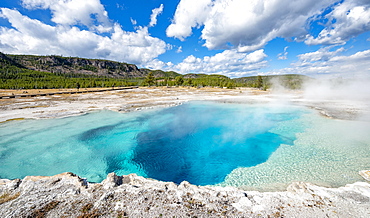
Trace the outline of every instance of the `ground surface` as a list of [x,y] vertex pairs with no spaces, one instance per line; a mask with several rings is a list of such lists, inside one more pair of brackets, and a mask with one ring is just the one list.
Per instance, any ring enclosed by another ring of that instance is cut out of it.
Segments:
[[[326,99],[306,98],[304,93],[296,91],[287,91],[278,93],[247,88],[234,89],[204,88],[169,87],[157,88],[138,88],[127,90],[115,90],[103,92],[84,93],[76,94],[63,94],[48,96],[40,96],[36,97],[0,99],[0,122],[15,119],[25,119],[52,118],[83,114],[92,111],[106,109],[115,111],[126,112],[151,108],[156,107],[165,107],[178,105],[184,102],[196,100],[199,101],[211,100],[248,103],[277,101],[294,103],[314,108],[320,111],[325,116],[343,119],[354,119],[361,114],[369,114],[369,101],[365,102],[352,101],[337,99]],[[0,95],[9,96],[9,95],[32,94],[56,92],[63,92],[78,91],[75,89],[53,89],[49,90],[0,90]],[[88,90],[100,90],[98,89],[85,89]]]
[[[339,188],[326,188],[300,182],[291,184],[285,192],[260,192],[240,190],[235,188],[209,187],[194,186],[185,182],[179,185],[147,179],[133,175],[118,177],[111,174],[100,184],[92,184],[70,173],[49,177],[27,177],[22,180],[12,180],[0,179],[0,217],[157,217],[313,217],[370,217],[370,184],[365,182],[352,184]],[[290,92],[278,93],[249,89],[173,88],[140,88],[128,90],[73,94],[65,94],[24,98],[0,99],[0,123],[15,119],[38,119],[71,116],[83,114],[91,111],[105,109],[123,112],[127,112],[157,107],[165,107],[174,106],[191,100],[213,100],[225,102],[236,102],[249,103],[279,101],[297,104],[315,108],[325,116],[342,119],[356,119],[367,116],[369,109],[367,102],[358,102],[336,99],[325,99],[305,98],[305,94],[301,92]],[[15,95],[27,93],[71,91],[72,90],[0,90],[0,95]]]
[[[156,107],[165,107],[177,105],[187,101],[196,100],[215,100],[228,99],[248,93],[253,93],[257,94],[261,91],[256,90],[222,89],[204,88],[200,89],[192,88],[180,88],[175,87],[171,88],[137,88],[128,90],[124,90],[75,94],[67,94],[22,98],[0,99],[0,122],[13,119],[34,118],[51,118],[75,115],[92,111],[106,109],[115,111],[126,112]],[[72,91],[71,90],[0,90],[0,95],[8,95],[12,93],[17,95],[27,91],[27,94],[38,93],[63,92]]]

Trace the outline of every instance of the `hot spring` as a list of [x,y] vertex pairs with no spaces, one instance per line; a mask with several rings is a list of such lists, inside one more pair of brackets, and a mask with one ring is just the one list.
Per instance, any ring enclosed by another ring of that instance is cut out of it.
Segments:
[[322,117],[316,111],[300,106],[272,104],[237,104],[209,102],[191,102],[175,107],[122,114],[117,112],[107,111],[94,112],[81,116],[43,120],[28,120],[7,122],[0,125],[0,178],[22,178],[28,175],[38,175],[49,176],[64,172],[72,172],[92,182],[101,182],[110,171],[120,175],[133,173],[150,178],[178,183],[185,180],[197,185],[228,185],[263,191],[272,190],[281,190],[294,181],[303,181],[325,186],[336,187],[361,180],[357,173],[370,167],[370,133],[370,122],[334,120]]

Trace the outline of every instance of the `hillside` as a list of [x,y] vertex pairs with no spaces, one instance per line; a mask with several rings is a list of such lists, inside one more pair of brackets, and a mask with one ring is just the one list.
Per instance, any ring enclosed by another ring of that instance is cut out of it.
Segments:
[[23,68],[36,71],[48,72],[60,74],[82,74],[115,78],[132,78],[145,77],[149,72],[153,72],[155,77],[159,77],[178,76],[179,74],[172,72],[166,72],[158,70],[152,71],[148,69],[139,69],[136,65],[106,60],[90,59],[72,57],[50,56],[17,55],[6,55],[0,52],[0,67],[14,67]]
[[3,68],[13,67],[18,68],[23,68],[25,67],[15,61],[11,58],[4,54],[0,52],[0,67],[1,67],[0,69]]
[[[151,85],[158,86],[181,86],[204,87],[225,87],[229,88],[242,87],[252,87],[266,89],[271,88],[277,82],[283,87],[291,89],[297,89],[301,88],[302,83],[310,79],[309,77],[297,74],[273,76],[256,76],[231,79],[223,75],[217,75],[197,74],[191,73],[184,75],[171,71],[167,72],[160,70],[153,70],[142,68],[138,68],[136,65],[106,60],[80,58],[76,57],[48,56],[22,55],[7,55],[0,52],[0,88],[7,89],[63,88],[113,87],[116,86],[142,86]],[[148,80],[147,76],[154,77]]]

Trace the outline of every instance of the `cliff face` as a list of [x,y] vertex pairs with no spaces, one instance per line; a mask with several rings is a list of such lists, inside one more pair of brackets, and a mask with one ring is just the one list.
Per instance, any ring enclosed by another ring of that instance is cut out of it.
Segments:
[[118,78],[130,78],[145,77],[148,73],[152,71],[155,77],[163,77],[174,74],[180,75],[173,72],[166,72],[158,70],[154,71],[147,69],[139,69],[136,65],[105,60],[88,59],[72,57],[50,56],[15,55],[6,55],[0,52],[0,67],[12,66],[26,68],[32,70],[66,74],[66,73],[79,74],[84,74],[100,76],[104,76]]
[[112,172],[102,183],[92,184],[71,173],[65,173],[54,176],[48,177],[27,176],[22,180],[12,180],[0,179],[0,217],[195,217],[306,217],[370,217],[370,184],[363,182],[356,183],[339,188],[325,188],[312,185],[307,183],[297,182],[290,185],[286,192],[267,192],[263,193],[252,191],[246,191],[229,187],[205,187],[192,185],[187,182],[183,182],[179,185],[169,182],[162,182],[137,176],[133,174],[125,176],[117,176]]
[[20,64],[31,70],[46,71],[56,73],[76,73],[89,74],[101,76],[120,77],[130,78],[131,77],[145,77],[144,73],[140,71],[136,65],[103,60],[87,59],[70,57],[50,56],[40,56],[18,55],[10,56],[15,62]]

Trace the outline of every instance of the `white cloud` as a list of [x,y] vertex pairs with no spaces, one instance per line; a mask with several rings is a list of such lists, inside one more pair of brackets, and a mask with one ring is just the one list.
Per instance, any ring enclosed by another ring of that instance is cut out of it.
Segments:
[[150,61],[144,64],[146,65],[142,66],[149,69],[157,69],[168,70],[172,70],[172,69],[174,65],[172,62],[168,62],[166,63],[157,59],[154,59]]
[[338,55],[345,50],[342,47],[334,51],[330,51],[326,48],[322,49],[317,50],[319,51],[302,54],[298,56],[299,60],[298,62],[292,64],[292,67],[282,69],[274,71],[268,72],[265,74],[290,74],[295,73],[307,75],[312,76],[319,76],[326,75],[331,77],[335,77],[339,76],[345,78],[358,77],[367,78],[370,73],[370,50],[365,50],[348,56],[344,55]]
[[308,37],[305,43],[310,45],[325,44],[343,44],[351,38],[365,32],[370,30],[370,1],[366,0],[347,0],[342,3],[335,6],[333,10],[327,15],[325,17],[328,21],[325,27],[319,34],[315,39],[313,36]]
[[152,10],[152,15],[151,13],[149,27],[152,27],[156,25],[157,23],[157,16],[161,14],[163,11],[163,9],[164,7],[162,3],[159,8],[156,8]]
[[132,18],[130,18],[130,20],[133,26],[134,24],[134,27],[137,23],[137,21]]
[[325,48],[321,48],[317,51],[303,54],[298,55],[298,57],[300,61],[300,63],[312,62],[321,61],[327,61],[331,59],[331,58],[344,51],[344,48],[342,47],[334,51],[330,51],[330,48],[332,47],[323,47]]
[[177,50],[176,49],[176,53],[181,53],[182,51],[182,46],[179,46]]
[[125,7],[124,4],[122,4],[116,3],[116,7],[119,9],[124,10]]
[[143,64],[152,60],[165,52],[168,46],[165,42],[149,35],[147,27],[140,27],[134,32],[127,32],[123,30],[119,24],[114,24],[110,36],[102,36],[91,31],[82,30],[75,26],[58,25],[54,26],[47,25],[37,20],[32,19],[19,13],[19,11],[5,8],[0,8],[0,16],[8,20],[13,28],[0,27],[0,39],[2,52],[9,53],[33,54],[46,55],[55,54],[67,56],[77,56],[89,58],[101,58],[138,64]]
[[167,28],[166,33],[168,37],[174,37],[183,40],[192,34],[192,28],[196,27],[200,27],[206,20],[212,5],[212,0],[196,0],[198,1],[190,0],[181,0],[177,7],[173,20],[171,25]]
[[278,55],[278,59],[281,60],[286,60],[287,59],[288,51],[287,53],[288,46],[287,46],[285,47],[284,48],[284,52],[283,53],[279,53]]
[[210,49],[229,48],[236,49],[240,52],[244,52],[253,51],[261,48],[271,40],[277,37],[289,38],[294,37],[298,39],[305,38],[307,33],[305,27],[307,19],[316,14],[321,13],[323,9],[335,2],[334,0],[303,0],[299,1],[283,0],[276,0],[272,1],[264,0],[251,0],[247,1],[243,0],[203,0],[199,1],[185,0],[181,0],[176,10],[172,24],[167,29],[167,36],[178,38],[182,40],[192,34],[192,28],[203,26],[201,38],[205,40],[205,46]]
[[[69,1],[61,0],[22,0],[22,4],[25,8],[30,9],[50,9],[52,16],[52,21],[57,24],[62,25],[84,25],[92,30],[96,30],[100,32],[107,32],[111,30],[112,25],[108,18],[108,14],[105,10],[103,5],[100,2],[100,0],[67,0]],[[96,25],[95,23],[99,23]]]
[[38,54],[43,50],[51,54],[55,54],[60,51],[56,47],[52,46],[46,47],[44,43],[48,45],[52,45],[57,40],[55,32],[58,32],[57,28],[44,24],[37,20],[33,20],[25,16],[23,16],[17,11],[5,8],[1,8],[0,12],[0,16],[8,20],[15,29],[10,29],[3,27],[0,28],[0,40],[6,47],[2,52],[15,53],[23,53],[24,51],[28,51],[24,53],[34,53]]
[[192,73],[217,74],[221,74],[232,78],[237,77],[248,76],[246,75],[256,74],[256,71],[266,66],[267,62],[265,59],[268,56],[265,54],[263,49],[261,49],[248,54],[244,53],[240,53],[236,50],[226,50],[213,56],[206,56],[202,58],[198,58],[192,55],[188,56],[180,63],[176,65],[165,63],[158,61],[156,62],[157,66],[164,70],[172,70],[183,74]]

